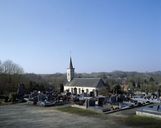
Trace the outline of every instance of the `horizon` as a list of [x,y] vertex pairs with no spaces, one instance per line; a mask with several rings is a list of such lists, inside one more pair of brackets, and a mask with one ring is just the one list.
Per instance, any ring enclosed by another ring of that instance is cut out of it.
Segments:
[[0,1],[0,29],[1,27],[0,36],[0,60],[4,61],[9,59],[23,67],[25,73],[44,74],[66,73],[66,70],[69,64],[70,55],[72,57],[73,65],[77,73],[108,72],[118,71],[129,72],[152,72],[161,71],[161,14],[160,16],[161,8],[161,0],[130,0],[132,1],[124,0],[121,1],[117,0],[102,0],[104,1],[91,0],[87,1],[83,0],[75,1],[71,0],[53,1],[52,0],[46,1],[41,0],[29,1],[10,0],[8,1]]
[[[148,72],[149,71],[145,72],[133,71],[125,71],[117,70],[113,70],[115,71],[107,72],[75,72],[75,74],[87,74],[100,73],[113,73],[117,72],[130,73],[154,73],[161,72],[161,70]],[[65,72],[58,72],[46,74],[43,74],[39,73],[41,74],[35,73],[31,73],[33,72],[28,73],[30,72],[26,72],[23,74],[29,74],[42,75],[49,75],[62,74],[68,74]]]

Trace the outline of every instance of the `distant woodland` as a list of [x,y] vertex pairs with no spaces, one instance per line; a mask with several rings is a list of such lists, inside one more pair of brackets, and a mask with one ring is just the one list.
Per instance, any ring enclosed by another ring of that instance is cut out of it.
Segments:
[[[23,83],[25,87],[26,93],[29,93],[34,90],[38,90],[43,91],[47,89],[49,87],[53,87],[55,90],[60,91],[60,87],[66,83],[67,82],[65,73],[47,74],[28,74],[24,73],[23,68],[17,64],[9,60],[3,62],[0,61],[0,95],[9,95],[9,93],[12,93],[17,91],[18,84]],[[138,72],[130,72],[116,71],[114,72],[109,72],[111,73],[106,72],[90,73],[76,73],[75,77],[84,78],[101,78],[104,80],[105,84],[109,86],[111,90],[117,86],[122,86],[127,85],[130,90],[135,91],[140,90],[138,91],[150,92],[154,92],[158,90],[161,86],[161,71],[153,72],[140,73]]]

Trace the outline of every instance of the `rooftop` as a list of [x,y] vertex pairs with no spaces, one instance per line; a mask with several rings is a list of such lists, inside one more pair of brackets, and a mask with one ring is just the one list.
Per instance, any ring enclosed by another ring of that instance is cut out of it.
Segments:
[[69,82],[64,86],[75,86],[88,87],[98,87],[100,82],[103,82],[103,80],[99,78],[75,78],[70,82]]

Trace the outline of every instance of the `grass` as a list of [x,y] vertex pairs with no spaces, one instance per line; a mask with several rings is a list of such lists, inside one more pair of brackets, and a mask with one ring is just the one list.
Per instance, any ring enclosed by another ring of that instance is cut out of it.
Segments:
[[[161,119],[154,118],[141,116],[133,115],[133,116],[118,118],[113,118],[112,120],[120,125],[120,127],[123,126],[129,126],[135,128],[161,128]],[[103,119],[107,118],[107,117],[102,115],[101,113],[93,112],[95,111],[86,110],[78,108],[70,107],[60,107],[62,108],[57,108],[57,110],[64,112],[65,112],[78,115],[82,116],[95,117]]]
[[150,117],[139,116],[133,115],[135,116],[132,116],[125,118],[122,119],[121,122],[122,123],[129,126],[133,126],[137,128],[137,127],[150,128],[161,128],[161,119],[152,118]]
[[65,107],[57,108],[57,110],[64,112],[65,112],[78,115],[83,116],[93,117],[97,117],[101,115],[102,114],[92,111],[79,108],[72,107],[68,106],[69,107]]

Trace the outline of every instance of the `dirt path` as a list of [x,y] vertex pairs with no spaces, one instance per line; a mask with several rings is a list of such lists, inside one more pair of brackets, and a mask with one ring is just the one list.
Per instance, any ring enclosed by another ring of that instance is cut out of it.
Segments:
[[61,112],[57,110],[53,107],[48,107],[44,108],[44,107],[35,106],[24,104],[14,104],[16,105],[12,105],[0,106],[0,128],[91,128],[119,128],[124,127],[126,126],[121,126],[117,124],[118,123],[113,120],[117,114],[115,115],[106,115],[100,118],[87,117],[76,115],[68,114],[70,113]]

